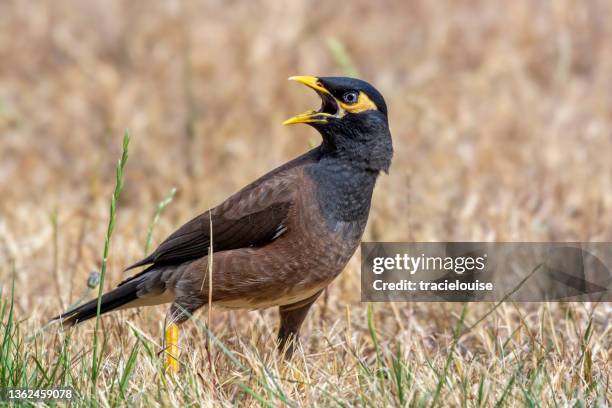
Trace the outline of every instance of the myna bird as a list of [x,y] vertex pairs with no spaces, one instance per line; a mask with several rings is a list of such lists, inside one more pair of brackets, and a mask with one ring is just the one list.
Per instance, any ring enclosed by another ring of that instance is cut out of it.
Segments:
[[[290,118],[284,124],[305,123],[315,128],[322,136],[322,143],[316,148],[268,173],[236,193],[216,207],[192,219],[172,234],[151,254],[125,270],[146,266],[144,270],[122,282],[117,288],[103,295],[101,301],[101,313],[135,307],[171,303],[167,318],[170,322],[166,330],[167,369],[175,373],[178,369],[178,326],[211,300],[216,305],[228,308],[257,309],[278,306],[280,314],[279,346],[290,354],[302,324],[310,308],[320,294],[343,269],[359,245],[368,218],[374,186],[380,171],[389,172],[393,151],[385,101],[381,94],[369,84],[361,80],[343,77],[297,76],[290,78],[315,90],[322,99],[322,107]],[[71,326],[96,316],[97,298],[56,317],[66,325]],[[209,250],[214,253],[209,261]]]

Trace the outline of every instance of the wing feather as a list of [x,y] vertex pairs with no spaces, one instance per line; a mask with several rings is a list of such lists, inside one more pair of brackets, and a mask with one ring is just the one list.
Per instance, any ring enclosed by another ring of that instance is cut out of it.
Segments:
[[208,254],[211,245],[210,226],[212,217],[212,246],[213,252],[264,245],[280,237],[287,229],[286,223],[289,211],[293,203],[295,188],[295,178],[283,173],[283,177],[274,177],[253,183],[232,196],[222,204],[196,217],[185,224],[163,241],[155,251],[145,258],[125,270],[151,264],[159,265],[178,264],[199,258]]

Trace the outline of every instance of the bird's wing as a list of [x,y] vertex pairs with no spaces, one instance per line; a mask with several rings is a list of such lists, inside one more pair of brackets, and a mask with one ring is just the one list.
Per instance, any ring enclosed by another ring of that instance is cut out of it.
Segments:
[[[127,270],[140,266],[151,264],[159,265],[178,264],[206,256],[212,243],[213,252],[264,245],[276,239],[286,231],[286,220],[293,201],[296,184],[293,175],[285,173],[280,177],[272,177],[257,181],[232,196],[219,206],[198,216],[185,224],[163,241],[155,251],[145,258],[126,269]],[[212,240],[210,233],[212,227]]]

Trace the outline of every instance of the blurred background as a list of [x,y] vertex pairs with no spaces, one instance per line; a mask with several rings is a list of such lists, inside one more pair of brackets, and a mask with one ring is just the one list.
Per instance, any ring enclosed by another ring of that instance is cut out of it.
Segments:
[[[40,323],[74,300],[86,285],[87,274],[99,266],[122,134],[128,128],[132,137],[124,192],[120,200],[107,281],[109,287],[123,280],[122,268],[142,256],[147,228],[158,204],[174,186],[178,192],[153,233],[153,245],[193,216],[216,204],[252,180],[319,143],[318,133],[306,126],[282,127],[282,120],[320,104],[315,93],[286,80],[291,75],[354,75],[373,83],[386,98],[395,150],[390,176],[380,177],[365,240],[396,241],[612,241],[612,3],[608,1],[356,1],[348,3],[325,1],[131,1],[109,0],[34,2],[7,0],[0,2],[0,280],[7,283],[11,262],[16,267],[17,308]],[[355,258],[328,293],[332,311],[348,303],[359,307],[359,265]],[[423,316],[440,312],[425,305]]]
[[281,121],[319,104],[317,95],[285,79],[291,75],[354,75],[371,82],[385,95],[396,153],[390,175],[380,178],[366,240],[612,241],[612,61],[611,3],[606,1],[496,2],[363,1],[344,8],[333,2],[95,1],[3,2],[0,8],[0,261],[15,260],[23,269],[20,277],[38,276],[42,294],[49,288],[42,279],[53,270],[53,214],[59,225],[61,274],[86,274],[99,260],[122,133],[128,128],[132,136],[125,188],[120,204],[110,277],[121,279],[120,268],[139,256],[155,206],[173,186],[179,191],[154,233],[154,244],[188,218],[214,205],[250,181],[319,143],[319,135],[307,126],[282,127]]

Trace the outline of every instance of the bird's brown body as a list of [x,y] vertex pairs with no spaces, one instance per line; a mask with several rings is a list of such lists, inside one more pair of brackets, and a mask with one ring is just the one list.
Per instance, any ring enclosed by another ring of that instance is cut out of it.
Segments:
[[[282,347],[290,338],[295,338],[310,307],[324,288],[342,271],[359,244],[367,222],[374,185],[380,171],[388,171],[392,155],[392,147],[384,99],[371,85],[359,80],[337,77],[295,77],[301,82],[316,90],[323,102],[320,111],[309,111],[290,119],[286,123],[309,123],[321,133],[323,141],[320,146],[274,170],[242,189],[219,205],[188,222],[171,235],[150,255],[126,269],[147,266],[144,270],[123,282],[115,289],[102,296],[100,312],[104,313],[119,309],[172,302],[169,315],[173,328],[167,336],[175,355],[177,334],[176,324],[185,321],[197,310],[209,302],[227,308],[255,309],[279,306],[280,316],[279,340]],[[97,315],[97,300],[93,300],[59,316],[65,325],[74,325]],[[178,366],[173,355],[169,364],[174,371]]]
[[[160,266],[155,270],[128,280],[124,284],[136,279],[142,280],[138,286],[139,304],[165,303],[170,299],[179,305],[175,318],[182,307],[190,312],[208,302],[209,292],[208,277],[212,274],[212,301],[221,307],[254,309],[296,304],[319,293],[340,273],[358,246],[365,226],[366,219],[349,221],[335,220],[330,223],[326,218],[317,199],[316,184],[311,175],[313,169],[319,164],[316,150],[263,177],[232,196],[221,205],[191,221],[182,236],[178,231],[167,240],[175,245],[162,245],[151,257],[164,258],[181,246],[181,237],[186,234],[192,242],[195,234],[207,241],[212,227],[212,246],[225,246],[232,235],[225,232],[237,221],[242,223],[242,230],[274,231],[267,243],[212,253],[212,271],[209,272],[210,259],[208,255],[177,266]],[[273,216],[269,211],[282,212],[283,216]],[[221,231],[217,237],[214,231]]]

